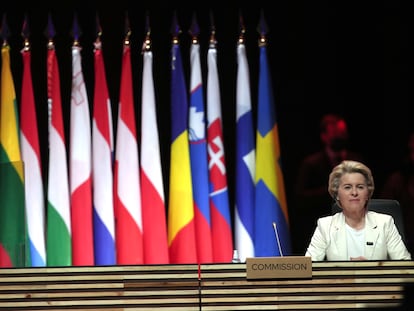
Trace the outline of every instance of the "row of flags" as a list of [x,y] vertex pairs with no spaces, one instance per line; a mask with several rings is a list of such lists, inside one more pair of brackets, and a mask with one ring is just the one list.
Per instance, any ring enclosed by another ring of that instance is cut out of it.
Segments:
[[[60,86],[59,63],[55,52],[53,23],[49,17],[49,36],[47,56],[48,146],[47,179],[43,176],[31,72],[31,47],[27,36],[22,50],[23,66],[21,102],[17,103],[10,63],[10,46],[3,35],[1,71],[0,150],[0,267],[39,266],[71,266],[202,263],[231,263],[235,248],[243,262],[249,257],[290,255],[290,232],[281,161],[276,112],[269,69],[265,28],[260,33],[260,59],[256,129],[253,120],[248,63],[243,35],[238,38],[237,55],[236,134],[235,164],[235,206],[230,206],[226,165],[226,154],[221,113],[220,82],[217,65],[217,44],[213,30],[207,55],[207,79],[203,82],[197,24],[193,23],[189,62],[190,80],[187,87],[179,38],[180,31],[176,19],[171,48],[171,66],[170,105],[171,131],[169,172],[162,171],[153,76],[153,55],[150,32],[146,35],[142,52],[141,116],[141,138],[137,137],[136,103],[134,103],[130,40],[130,31],[124,36],[117,121],[114,135],[112,107],[108,90],[100,34],[94,43],[94,86],[93,103],[89,103],[82,68],[82,48],[78,39],[77,22],[75,18],[72,51],[72,83],[70,107],[70,136],[65,137]],[[167,172],[169,185],[166,200],[163,177]]]

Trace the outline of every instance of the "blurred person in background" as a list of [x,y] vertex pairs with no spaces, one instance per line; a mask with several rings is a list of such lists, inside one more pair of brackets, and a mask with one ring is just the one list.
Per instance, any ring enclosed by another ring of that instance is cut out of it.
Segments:
[[334,202],[326,190],[327,180],[329,175],[333,168],[343,160],[355,160],[362,161],[363,157],[358,153],[350,150],[348,126],[346,121],[341,115],[330,113],[322,116],[320,123],[320,140],[322,144],[322,148],[314,153],[310,154],[303,159],[299,167],[295,188],[295,194],[296,202],[294,207],[295,211],[291,217],[293,241],[293,251],[299,254],[303,254],[308,244],[318,218],[325,215],[331,214],[331,207]]

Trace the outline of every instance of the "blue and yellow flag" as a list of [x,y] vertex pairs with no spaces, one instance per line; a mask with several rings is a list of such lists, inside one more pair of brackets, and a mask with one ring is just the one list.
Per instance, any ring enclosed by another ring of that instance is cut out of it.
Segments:
[[267,57],[267,50],[265,45],[260,46],[260,59],[258,97],[257,125],[256,144],[256,160],[255,231],[254,245],[256,257],[269,256],[287,255],[291,253],[291,248],[289,222],[283,175],[281,168],[281,162],[278,130],[277,123],[275,105],[273,97],[272,86]]

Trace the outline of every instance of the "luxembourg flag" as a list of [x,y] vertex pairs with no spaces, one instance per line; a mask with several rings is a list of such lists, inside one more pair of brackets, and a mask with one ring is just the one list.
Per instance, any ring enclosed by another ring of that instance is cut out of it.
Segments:
[[237,77],[236,110],[236,177],[235,181],[236,187],[235,232],[235,242],[239,255],[241,261],[244,262],[247,257],[254,257],[254,232],[255,180],[255,148],[253,119],[251,107],[251,100],[249,71],[244,42],[239,42],[237,49],[238,68]]
[[113,137],[113,128],[111,104],[108,92],[103,55],[101,47],[101,43],[98,39],[95,44],[94,57],[95,80],[94,91],[93,125],[92,130],[92,166],[93,188],[93,217],[95,265],[111,265],[116,264],[115,247],[115,230],[114,217],[113,194],[113,150],[114,146]]
[[194,208],[194,212],[198,262],[201,263],[211,263],[213,258],[211,232],[211,222],[209,200],[209,184],[206,133],[206,122],[203,95],[203,90],[200,63],[199,44],[193,41],[190,52],[191,76],[190,87],[189,128],[190,155]]
[[141,203],[140,175],[136,127],[132,81],[131,54],[128,37],[123,50],[121,74],[120,98],[118,110],[117,132],[116,140],[114,181],[115,193],[114,201],[115,203],[115,230],[117,259],[117,263],[121,265],[130,264],[144,264],[143,245],[143,233]]
[[22,159],[24,163],[25,171],[25,196],[26,214],[29,237],[30,249],[31,266],[46,266],[45,229],[45,204],[43,184],[41,159],[38,132],[37,118],[33,90],[31,68],[31,53],[30,48],[26,47],[21,51],[23,60],[23,72],[21,97],[20,130]]
[[227,174],[222,124],[220,91],[217,64],[217,50],[215,46],[210,45],[207,55],[208,74],[207,77],[207,116],[208,126],[207,130],[208,152],[208,162],[210,181],[210,205],[212,228],[213,252],[214,262],[231,262],[233,251],[233,236],[229,203],[227,181]]
[[143,54],[142,96],[141,133],[141,167],[140,174],[141,178],[142,200],[143,233],[144,239],[144,260],[146,264],[169,264],[168,240],[163,180],[156,113],[155,96],[152,68],[153,60],[153,55],[151,50],[145,50]]

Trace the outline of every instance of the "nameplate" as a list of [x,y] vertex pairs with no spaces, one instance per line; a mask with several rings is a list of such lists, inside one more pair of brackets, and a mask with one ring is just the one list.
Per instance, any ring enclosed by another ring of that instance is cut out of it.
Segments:
[[284,256],[282,257],[258,257],[246,258],[246,279],[280,279],[303,278],[312,278],[312,261],[310,256]]

